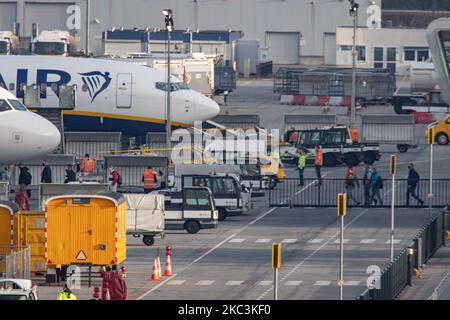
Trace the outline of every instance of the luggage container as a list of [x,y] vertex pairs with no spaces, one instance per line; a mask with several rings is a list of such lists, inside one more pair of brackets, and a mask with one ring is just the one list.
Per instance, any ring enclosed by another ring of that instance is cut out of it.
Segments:
[[42,273],[46,271],[45,264],[45,212],[39,211],[34,211],[26,212],[22,211],[15,215],[14,216],[14,246],[29,247],[30,249],[30,271],[36,273]]
[[165,221],[164,214],[164,196],[160,195],[127,194],[125,196],[127,204],[127,234],[136,237],[143,237],[143,243],[148,246],[152,246],[154,243],[154,237],[159,235],[164,238]]
[[109,265],[116,266],[126,259],[126,201],[122,195],[115,193],[99,193],[95,194],[71,194],[53,197],[46,201],[46,223],[47,231],[45,257],[47,268],[47,282],[55,282],[53,277],[59,269],[72,265],[105,266]]
[[14,245],[13,231],[14,223],[14,215],[16,215],[19,210],[19,208],[15,203],[7,201],[0,201],[0,247],[8,247]]

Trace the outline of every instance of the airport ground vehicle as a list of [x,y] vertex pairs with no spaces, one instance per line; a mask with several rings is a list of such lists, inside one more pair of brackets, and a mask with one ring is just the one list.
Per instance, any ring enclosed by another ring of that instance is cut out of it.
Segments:
[[[429,125],[429,128],[434,128],[434,135],[435,133],[434,140],[435,142],[440,145],[448,145],[450,141],[450,116],[447,116],[446,118],[438,122],[433,123]],[[428,136],[428,132],[427,130],[427,134]]]
[[143,238],[143,243],[148,246],[152,246],[155,242],[154,238],[159,235],[163,238],[164,234],[165,220],[164,197],[160,195],[127,194],[125,195],[127,206],[127,234]]
[[3,301],[24,300],[39,300],[38,293],[36,287],[32,285],[31,280],[25,279],[0,279],[0,301],[5,300]]
[[213,194],[209,188],[203,187],[186,187],[181,191],[174,191],[170,190],[158,191],[156,193],[164,195],[165,199],[165,226],[166,230],[185,230],[190,234],[196,234],[202,229],[206,229],[217,228],[219,215],[215,205]]
[[308,164],[315,158],[315,148],[321,145],[323,152],[324,167],[333,167],[339,164],[345,163],[348,165],[356,166],[363,162],[370,165],[374,163],[381,158],[379,143],[369,143],[365,144],[359,143],[355,136],[353,136],[349,128],[345,126],[335,126],[333,127],[325,127],[321,129],[299,130],[291,131],[287,134],[298,132],[298,138],[296,146],[289,145],[279,147],[282,161],[293,164],[297,164],[298,160],[298,152],[302,150],[307,153]]
[[392,97],[390,101],[394,109],[397,114],[410,114],[414,112],[420,112],[443,113],[450,113],[450,106],[442,100],[441,96],[441,92],[438,90],[434,90],[424,94],[397,94]]
[[11,32],[9,31],[0,31],[0,55],[9,55],[16,54],[19,46],[19,38]]
[[56,30],[45,30],[40,33],[40,35],[33,39],[31,43],[31,53],[34,55],[41,55],[61,57],[68,57],[72,53],[76,51],[76,42],[75,38],[68,31]]

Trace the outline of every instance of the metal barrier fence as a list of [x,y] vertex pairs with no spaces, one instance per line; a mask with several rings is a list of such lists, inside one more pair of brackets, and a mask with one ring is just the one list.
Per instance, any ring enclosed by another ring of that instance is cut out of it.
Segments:
[[445,277],[444,277],[436,288],[431,295],[428,300],[450,300],[450,272],[448,272]]
[[217,95],[226,91],[232,92],[231,91],[235,89],[236,89],[237,83],[237,79],[236,74],[232,67],[221,67],[216,65],[215,68],[214,85],[214,89]]
[[291,114],[284,116],[284,132],[287,132],[293,129],[298,130],[306,130],[326,127],[327,126],[333,126],[337,124],[337,115],[307,115]]
[[[337,194],[347,192],[344,183],[344,179],[322,179],[322,184],[319,186],[316,179],[304,179],[304,187],[299,186],[300,180],[295,178],[286,178],[284,182],[269,192],[269,203],[271,207],[337,207]],[[432,206],[435,208],[443,208],[448,204],[450,192],[450,179],[435,179],[433,182],[433,193]],[[407,194],[408,186],[407,179],[396,179],[396,193],[395,206],[399,208],[412,207],[420,207],[419,203],[415,200],[411,198],[408,207],[407,202]],[[391,180],[383,180],[383,189],[380,190],[380,197],[383,203],[380,203],[378,197],[375,197],[377,207],[387,208],[391,208]],[[355,188],[351,193],[360,204],[355,203],[349,199],[349,207],[363,207],[365,204],[365,189],[362,185],[360,188]],[[415,193],[428,204],[427,198],[429,189],[429,180],[420,180]],[[373,189],[368,191],[372,193]]]
[[401,143],[406,144],[413,145],[417,143],[416,138],[416,126],[414,116],[410,115],[401,115],[393,117],[390,115],[361,115],[361,142],[374,142],[382,144],[397,144]]
[[212,121],[219,124],[231,129],[252,129],[260,126],[260,119],[259,115],[217,115]]
[[94,133],[76,132],[65,132],[64,136],[65,138],[65,153],[75,155],[76,159],[80,160],[84,158],[85,154],[90,154],[95,160],[103,160],[104,152],[120,150],[121,148],[121,139],[122,135],[120,132],[110,133],[104,133],[98,132]]
[[[52,171],[52,183],[63,183],[65,179],[66,173],[67,165],[75,163],[75,155],[67,155],[51,154],[43,158],[39,159],[35,159],[31,161],[24,162],[23,165],[28,168],[30,173],[32,176],[32,181],[31,186],[38,186],[41,181],[41,176],[43,168],[42,165],[43,160],[47,160]],[[18,179],[21,170],[17,167],[15,169],[15,177]],[[15,183],[19,183],[16,180]]]
[[445,244],[445,212],[440,212],[425,226],[413,240],[410,246],[403,249],[400,253],[383,271],[375,283],[373,288],[365,290],[362,294],[357,297],[358,300],[393,300],[400,294],[407,285],[411,285],[412,279],[413,268],[418,268],[425,262],[430,259],[439,248]]
[[273,74],[273,61],[268,61],[270,62],[261,63],[256,66],[256,77],[259,78],[265,77]]
[[9,182],[0,182],[0,200],[3,201],[9,201],[10,191]]
[[0,278],[5,278],[10,279],[14,278],[19,279],[30,279],[30,247],[10,247],[0,246]]

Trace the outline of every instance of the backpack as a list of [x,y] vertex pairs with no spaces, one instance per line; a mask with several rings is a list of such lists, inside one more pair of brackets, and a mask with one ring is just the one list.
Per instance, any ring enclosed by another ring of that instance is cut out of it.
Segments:
[[121,186],[122,184],[122,177],[117,171],[118,177],[118,186]]
[[383,180],[380,175],[379,175],[377,179],[377,187],[378,185],[379,189],[383,189],[384,185],[383,187]]
[[347,179],[347,186],[350,187],[354,187],[355,185],[355,180],[353,175],[351,174],[350,174]]

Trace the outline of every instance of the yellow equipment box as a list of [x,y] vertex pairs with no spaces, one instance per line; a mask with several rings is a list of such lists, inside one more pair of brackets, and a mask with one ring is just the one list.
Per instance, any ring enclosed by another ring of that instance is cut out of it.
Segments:
[[126,259],[126,204],[125,199],[122,195],[115,193],[99,193],[94,195],[78,194],[56,196],[46,200],[46,224],[47,228],[46,247],[46,263],[48,269],[57,266],[78,265],[95,265],[99,266],[118,265]]
[[15,246],[30,246],[30,272],[45,272],[45,259],[44,255],[45,251],[45,213],[41,211],[21,211],[14,216],[14,242]]
[[5,250],[8,251],[6,247],[10,248],[9,247],[14,245],[13,240],[13,234],[14,216],[19,210],[18,206],[15,203],[7,201],[0,201],[0,247],[2,247],[2,250],[0,250],[0,255],[5,255],[10,253],[8,252],[4,252]]

